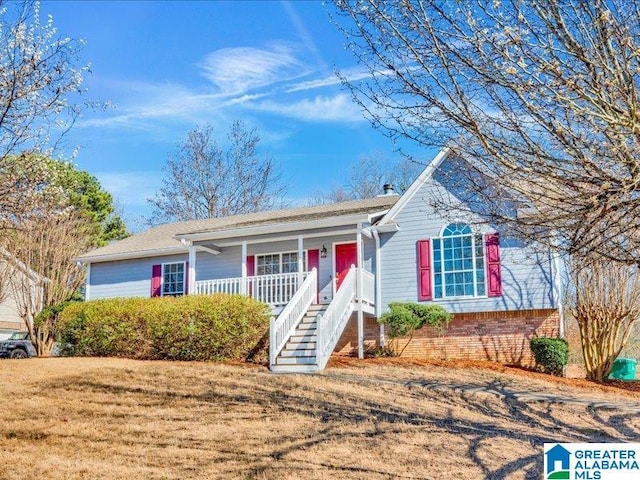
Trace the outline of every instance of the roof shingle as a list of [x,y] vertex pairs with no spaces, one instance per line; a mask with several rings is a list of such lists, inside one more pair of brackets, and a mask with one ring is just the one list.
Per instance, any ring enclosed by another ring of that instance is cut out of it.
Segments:
[[144,257],[146,252],[165,250],[187,251],[187,248],[174,236],[182,234],[213,232],[273,224],[280,224],[352,215],[361,213],[366,214],[388,209],[400,198],[395,195],[390,195],[361,200],[357,200],[307,207],[259,212],[247,214],[218,218],[188,221],[161,225],[133,235],[127,238],[111,244],[86,253],[76,259],[80,261],[91,258],[95,261],[95,257],[109,257],[117,255],[140,253],[139,257]]

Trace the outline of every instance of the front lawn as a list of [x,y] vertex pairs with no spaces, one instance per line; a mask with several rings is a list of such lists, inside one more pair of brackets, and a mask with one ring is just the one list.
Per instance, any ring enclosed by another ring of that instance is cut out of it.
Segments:
[[[231,478],[281,479],[365,478],[370,479],[414,478],[509,479],[541,478],[543,441],[577,441],[582,442],[635,441],[640,435],[640,414],[614,410],[594,409],[572,404],[525,403],[507,393],[524,388],[631,403],[639,397],[549,381],[544,377],[522,377],[511,371],[439,366],[345,362],[317,376],[275,375],[258,366],[84,358],[55,358],[0,362],[0,386],[3,420],[0,424],[0,478],[95,479],[196,479]],[[477,387],[506,393],[502,396],[470,391]]]

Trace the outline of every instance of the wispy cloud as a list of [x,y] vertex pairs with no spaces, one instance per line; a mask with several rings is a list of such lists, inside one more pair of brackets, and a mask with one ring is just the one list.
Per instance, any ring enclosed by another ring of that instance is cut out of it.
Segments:
[[285,103],[270,101],[263,101],[248,106],[260,111],[284,116],[304,121],[312,121],[327,122],[331,121],[350,122],[358,122],[365,121],[363,114],[347,95],[343,94],[339,94],[332,97],[318,96],[312,99],[304,99],[289,103]]
[[[120,105],[109,115],[94,116],[79,121],[76,126],[80,128],[101,128],[128,129],[152,134],[161,125],[187,124],[214,122],[232,117],[241,117],[248,111],[263,112],[303,121],[346,122],[358,122],[364,120],[360,110],[345,94],[330,95],[337,90],[327,90],[326,95],[306,96],[304,92],[333,88],[341,82],[337,75],[327,75],[326,70],[315,71],[296,56],[295,49],[279,42],[264,48],[242,47],[220,49],[206,56],[201,63],[202,73],[208,82],[196,87],[167,82],[154,84],[137,81],[130,82],[116,81],[110,83],[121,93],[116,100]],[[356,81],[372,76],[360,68],[343,70],[342,75],[350,81]]]
[[362,80],[369,79],[375,76],[382,75],[388,75],[392,72],[389,70],[385,70],[374,73],[360,68],[354,69],[345,69],[332,75],[317,79],[303,81],[287,86],[285,92],[290,93],[328,87],[340,84],[344,81],[351,82],[356,82]]
[[267,49],[261,49],[250,47],[223,48],[206,56],[201,65],[203,75],[215,85],[223,95],[232,95],[243,93],[258,88],[293,79],[309,73],[309,69],[300,61],[296,57],[292,49],[283,45],[277,44]]

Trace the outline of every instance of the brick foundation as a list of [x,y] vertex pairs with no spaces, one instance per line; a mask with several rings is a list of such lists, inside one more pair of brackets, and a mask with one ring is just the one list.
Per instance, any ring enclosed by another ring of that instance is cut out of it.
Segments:
[[[427,327],[415,332],[411,339],[405,338],[397,339],[389,343],[403,357],[447,359],[489,360],[510,364],[527,365],[534,364],[529,345],[529,338],[536,336],[558,336],[558,310],[549,310],[536,310],[456,314],[447,329],[441,333],[436,329]],[[357,318],[355,314],[350,320],[335,350],[334,355],[357,355]],[[375,319],[371,317],[365,317],[364,327],[365,341],[365,350],[379,347],[380,328]]]

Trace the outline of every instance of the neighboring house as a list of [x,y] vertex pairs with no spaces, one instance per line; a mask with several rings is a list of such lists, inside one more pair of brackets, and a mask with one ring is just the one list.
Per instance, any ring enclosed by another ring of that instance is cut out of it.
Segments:
[[[0,249],[0,340],[4,340],[17,331],[26,331],[27,329],[21,314],[23,305],[37,292],[42,292],[42,284],[47,281],[31,270],[5,250]],[[30,293],[23,289],[30,288]]]
[[445,333],[426,328],[414,334],[411,343],[402,342],[403,355],[425,357],[487,359],[510,363],[531,364],[529,338],[538,335],[556,336],[561,333],[555,262],[550,252],[502,236],[480,217],[453,219],[434,209],[432,199],[451,192],[437,173],[444,169],[459,168],[465,162],[457,162],[445,150],[438,155],[401,197],[390,192],[375,198],[308,207],[162,225],[78,257],[87,265],[86,299],[137,296],[227,293],[248,294],[271,305],[274,313],[271,329],[271,369],[279,371],[313,371],[324,368],[331,354],[364,354],[364,350],[379,347],[387,340],[376,320],[395,301],[431,302],[441,304],[456,316]]
[[12,334],[17,331],[25,331],[26,328],[19,312],[18,300],[16,296],[16,292],[13,288],[9,288],[9,291],[3,295],[2,301],[0,301],[0,340],[6,340]]

